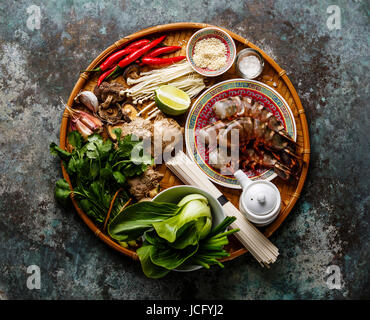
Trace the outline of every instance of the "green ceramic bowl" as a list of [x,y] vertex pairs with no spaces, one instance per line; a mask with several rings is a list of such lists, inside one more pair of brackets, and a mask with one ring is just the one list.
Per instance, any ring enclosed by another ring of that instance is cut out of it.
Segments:
[[[212,216],[212,227],[216,226],[222,222],[225,217],[224,212],[222,207],[217,200],[211,195],[207,192],[199,188],[194,186],[184,185],[177,186],[171,187],[159,193],[152,201],[159,202],[168,202],[177,204],[181,199],[187,195],[196,193],[204,196],[208,199],[211,210]],[[185,272],[194,271],[203,267],[196,265],[188,265],[184,264],[184,265],[174,270],[174,271]]]

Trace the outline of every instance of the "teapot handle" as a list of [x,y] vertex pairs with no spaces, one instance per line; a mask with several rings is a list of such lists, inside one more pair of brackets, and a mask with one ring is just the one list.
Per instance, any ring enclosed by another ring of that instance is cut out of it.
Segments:
[[239,183],[242,187],[243,189],[249,185],[251,182],[252,184],[252,180],[248,178],[246,174],[241,170],[239,168],[234,174],[235,178],[237,179]]

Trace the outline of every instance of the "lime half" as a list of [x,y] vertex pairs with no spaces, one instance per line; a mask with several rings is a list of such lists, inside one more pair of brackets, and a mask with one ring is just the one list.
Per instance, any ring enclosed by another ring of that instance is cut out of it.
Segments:
[[155,101],[159,109],[166,114],[175,116],[180,115],[186,112],[189,107],[191,102],[190,98],[187,93],[173,86],[169,85],[163,85],[155,91]]

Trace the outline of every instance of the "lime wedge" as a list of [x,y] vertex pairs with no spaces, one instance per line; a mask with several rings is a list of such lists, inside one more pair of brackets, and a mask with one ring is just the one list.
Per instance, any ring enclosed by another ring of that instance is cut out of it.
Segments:
[[186,112],[189,107],[191,102],[190,98],[187,93],[173,86],[169,85],[163,85],[155,91],[155,101],[159,109],[163,112],[168,115],[174,115],[172,116],[180,115]]

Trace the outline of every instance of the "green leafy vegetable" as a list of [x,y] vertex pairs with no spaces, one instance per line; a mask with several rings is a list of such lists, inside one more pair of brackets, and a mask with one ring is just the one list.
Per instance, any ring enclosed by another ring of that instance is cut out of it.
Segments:
[[68,182],[63,179],[59,179],[56,183],[56,186],[54,192],[56,200],[61,204],[65,206],[66,206],[69,204],[70,200],[70,196],[71,192]]
[[[73,146],[73,150],[69,152],[62,149],[54,143],[50,143],[50,151],[53,155],[60,156],[72,182],[74,196],[82,210],[96,221],[100,223],[104,221],[114,195],[119,188],[126,187],[126,183],[127,177],[131,177],[137,175],[141,175],[147,168],[152,159],[137,163],[131,159],[131,153],[135,146],[141,147],[142,141],[138,140],[133,140],[130,135],[120,138],[120,129],[115,129],[118,139],[116,148],[110,140],[105,140],[98,134],[92,134],[85,140],[78,131],[73,131],[68,133],[68,142]],[[111,214],[110,219],[113,219],[120,211],[129,198],[127,194],[124,190],[119,195],[115,201]],[[67,189],[62,189],[57,183],[55,192],[60,203],[67,203]]]
[[171,270],[176,268],[183,264],[184,262],[197,252],[198,248],[198,242],[194,245],[190,245],[182,249],[175,249],[169,246],[154,246],[150,254],[150,258],[153,263],[158,266]]
[[69,160],[72,154],[62,149],[54,143],[51,143],[50,146],[50,151],[52,155],[59,156],[61,159],[66,161]]
[[195,233],[197,234],[198,240],[205,237],[211,229],[211,223],[212,219],[210,207],[209,207],[207,198],[201,195],[196,195],[196,197],[193,195],[188,195],[181,200],[178,205],[182,208],[180,213],[177,215],[161,222],[153,223],[153,226],[157,232],[159,236],[163,238],[172,243],[176,240],[177,236],[177,232],[185,225],[190,222],[195,223]]
[[176,240],[173,242],[169,243],[169,246],[176,249],[182,249],[190,245],[195,245],[198,243],[200,236],[199,230],[197,228],[197,221],[194,221],[187,223],[182,227],[179,229],[176,235]]
[[233,229],[228,231],[224,231],[230,224],[237,219],[234,217],[227,217],[208,234],[206,238],[205,238],[199,242],[199,247],[197,253],[192,256],[189,262],[193,264],[197,264],[209,269],[211,264],[218,264],[221,268],[224,265],[216,259],[218,259],[229,256],[229,253],[223,250],[224,245],[228,244],[227,236],[240,230],[238,229]]
[[189,223],[182,227],[177,234],[177,238],[174,242],[170,243],[166,240],[160,237],[157,233],[154,228],[150,229],[144,233],[144,237],[147,242],[153,245],[158,246],[168,246],[175,249],[183,249],[190,245],[195,245],[199,242],[199,237],[196,229],[195,222]]
[[78,131],[72,131],[68,133],[68,141],[74,148],[79,149],[80,149],[83,143],[83,139],[81,135]]
[[[144,274],[150,278],[160,278],[166,275],[169,271],[183,266],[197,264],[209,269],[211,264],[218,264],[221,268],[224,265],[217,260],[230,255],[223,248],[228,242],[227,236],[239,230],[223,231],[236,219],[228,217],[211,231],[212,223],[211,213],[207,198],[198,194],[192,194],[183,198],[177,205],[178,209],[174,212],[173,217],[169,216],[156,223],[156,217],[159,212],[155,212],[158,208],[153,207],[152,210],[147,210],[146,215],[142,215],[139,220],[141,222],[137,225],[134,220],[135,213],[140,214],[141,210],[135,210],[134,205],[129,208],[132,210],[125,210],[116,218],[120,223],[120,227],[124,226],[124,234],[127,235],[132,230],[139,231],[130,236],[137,237],[142,234],[145,240],[142,247],[137,250]],[[116,234],[120,234],[119,229],[113,220],[110,226],[115,227]],[[160,203],[162,207],[166,203]],[[125,216],[128,214],[132,216]]]
[[117,183],[122,184],[124,184],[126,180],[125,176],[119,171],[114,171],[113,174],[114,178],[116,179]]
[[152,261],[150,257],[154,247],[153,245],[148,245],[146,242],[142,247],[137,250],[137,253],[140,258],[142,269],[144,273],[147,277],[155,279],[157,278],[161,278],[168,274],[171,270],[155,265]]
[[113,219],[108,226],[108,233],[114,240],[123,241],[133,240],[144,234],[144,232],[152,227],[153,223],[162,221],[171,217],[177,214],[180,208],[177,205],[169,203],[154,202],[148,201],[143,201],[129,206]]
[[160,278],[164,276],[170,271],[181,266],[192,265],[196,264],[209,269],[211,265],[216,264],[223,268],[225,266],[218,260],[230,255],[223,249],[224,245],[228,244],[227,236],[240,230],[238,229],[223,231],[237,218],[233,217],[227,217],[217,226],[203,239],[198,242],[194,245],[189,245],[182,249],[174,249],[171,243],[158,236],[154,229],[149,230],[145,232],[145,241],[142,247],[136,251],[141,262],[143,273],[150,278]]

